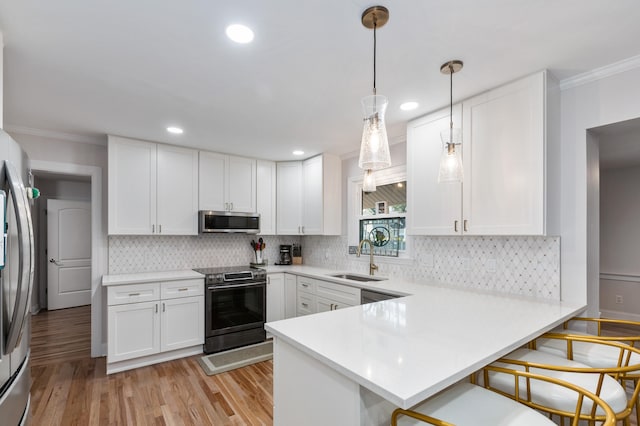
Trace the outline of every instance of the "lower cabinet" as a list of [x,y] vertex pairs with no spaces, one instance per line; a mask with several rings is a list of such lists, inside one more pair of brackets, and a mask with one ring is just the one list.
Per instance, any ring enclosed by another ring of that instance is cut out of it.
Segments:
[[190,279],[190,280],[110,286],[108,290],[108,339],[107,374],[111,373],[202,352],[204,340],[204,283],[202,279]]
[[359,305],[361,296],[359,288],[352,287],[322,280],[299,276],[297,282],[297,316],[305,315],[314,313],[340,309],[347,307]]
[[296,276],[291,274],[283,273],[273,273],[268,275],[267,280],[267,322],[275,321],[283,319],[296,317]]

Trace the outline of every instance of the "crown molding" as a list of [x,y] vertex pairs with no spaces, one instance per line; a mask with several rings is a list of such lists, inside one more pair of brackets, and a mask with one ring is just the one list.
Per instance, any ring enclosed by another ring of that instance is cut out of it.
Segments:
[[107,137],[98,135],[92,136],[67,133],[21,126],[12,125],[6,124],[3,130],[13,133],[47,138],[81,143],[85,143],[102,146],[107,146]]
[[586,84],[611,76],[633,69],[640,68],[640,55],[628,58],[621,61],[598,68],[564,79],[560,81],[559,86],[562,91]]

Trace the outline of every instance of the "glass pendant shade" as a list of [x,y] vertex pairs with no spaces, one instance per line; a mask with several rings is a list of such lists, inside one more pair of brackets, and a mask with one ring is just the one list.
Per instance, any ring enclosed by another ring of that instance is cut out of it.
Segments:
[[381,95],[373,95],[362,98],[362,103],[364,114],[364,124],[359,161],[359,167],[366,170],[376,170],[386,168],[391,165],[387,133],[384,119],[388,102],[386,97]]
[[363,183],[363,191],[366,192],[375,192],[376,190],[376,184],[375,175],[374,175],[372,170],[366,170],[365,173]]
[[456,128],[441,131],[441,138],[443,145],[439,168],[438,179],[438,183],[455,182],[461,182],[463,179],[463,168],[461,154],[461,143],[462,141],[460,129]]

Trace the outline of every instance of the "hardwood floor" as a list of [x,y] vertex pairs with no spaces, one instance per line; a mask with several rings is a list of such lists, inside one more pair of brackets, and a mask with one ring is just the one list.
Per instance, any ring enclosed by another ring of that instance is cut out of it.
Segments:
[[31,425],[262,425],[272,425],[272,362],[268,361],[214,376],[205,376],[195,356],[107,376],[105,372],[105,358],[90,359],[90,307],[81,307],[41,313],[33,317],[32,334],[32,378]]

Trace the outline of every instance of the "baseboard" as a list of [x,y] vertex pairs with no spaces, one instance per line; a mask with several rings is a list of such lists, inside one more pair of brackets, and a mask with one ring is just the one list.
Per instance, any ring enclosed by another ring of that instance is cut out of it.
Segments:
[[110,374],[137,368],[159,363],[173,360],[189,356],[201,354],[203,353],[203,345],[199,344],[194,346],[156,354],[137,358],[110,363],[107,356],[106,373]]
[[601,310],[601,315],[603,318],[620,319],[625,320],[636,321],[640,322],[640,315],[631,313],[617,311],[607,310]]

